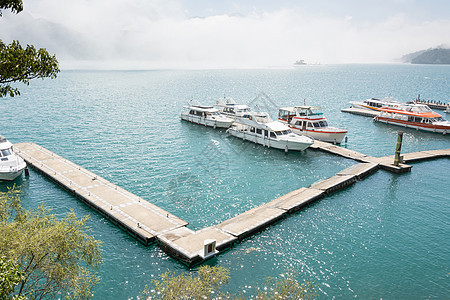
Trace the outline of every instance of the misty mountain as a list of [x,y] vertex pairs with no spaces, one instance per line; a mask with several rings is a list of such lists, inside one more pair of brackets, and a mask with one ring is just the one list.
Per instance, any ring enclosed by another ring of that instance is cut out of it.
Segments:
[[442,47],[432,48],[425,50],[418,51],[413,53],[407,54],[402,57],[402,61],[406,63],[417,64],[450,64],[450,50]]
[[27,43],[33,45],[37,48],[45,48],[51,54],[56,54],[58,60],[62,58],[84,60],[95,59],[101,56],[98,50],[92,47],[92,43],[81,34],[62,25],[48,21],[44,19],[37,19],[26,13],[22,13],[21,15],[14,18],[10,18],[6,23],[2,25],[5,28],[0,29],[0,33],[4,42],[8,43],[14,40],[18,40],[24,47]]

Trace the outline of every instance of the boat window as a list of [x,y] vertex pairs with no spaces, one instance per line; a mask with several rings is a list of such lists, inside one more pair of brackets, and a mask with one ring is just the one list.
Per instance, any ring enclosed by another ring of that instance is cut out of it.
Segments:
[[289,134],[289,131],[288,130],[284,130],[283,133],[285,135]]
[[276,138],[276,136],[274,132],[270,132],[270,137],[275,138]]
[[288,135],[289,134],[292,133],[292,130],[287,130]]
[[268,131],[266,130],[264,130],[264,135],[267,139],[268,135]]
[[262,134],[262,130],[259,128],[257,128],[256,131],[257,134]]
[[312,122],[307,122],[307,127],[313,127],[311,123]]
[[282,135],[282,132],[278,131],[275,131],[275,133],[278,137],[278,135]]
[[318,121],[317,123],[313,123],[314,127],[319,128],[320,127],[320,123]]
[[255,132],[255,128],[254,127],[250,127],[250,132],[254,133]]
[[8,156],[12,154],[11,149],[3,149],[5,150],[1,150],[1,151],[3,155],[4,156]]

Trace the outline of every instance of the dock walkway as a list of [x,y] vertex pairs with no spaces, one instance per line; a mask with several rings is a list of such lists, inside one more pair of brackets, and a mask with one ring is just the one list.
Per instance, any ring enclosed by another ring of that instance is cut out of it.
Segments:
[[56,183],[78,197],[84,202],[119,225],[124,229],[143,243],[148,244],[155,241],[156,236],[180,227],[187,226],[187,222],[131,193],[123,189],[101,177],[63,158],[48,150],[33,143],[14,144],[14,150],[32,167],[44,174]]
[[373,110],[371,110],[359,108],[349,107],[351,108],[347,108],[341,109],[341,112],[344,112],[359,115],[370,117],[374,117],[379,116],[380,112]]
[[[22,143],[14,145],[14,151],[24,159],[29,166],[44,174],[56,183],[111,220],[144,244],[155,242],[170,255],[190,266],[200,263],[223,250],[232,247],[234,243],[242,240],[295,212],[315,201],[349,186],[360,180],[393,161],[393,157],[375,158],[350,150],[327,143],[316,142],[313,146],[317,149],[359,161],[359,163],[348,168],[327,179],[315,183],[308,187],[303,187],[260,206],[252,209],[223,222],[217,225],[194,231],[187,227],[187,222],[83,168],[34,143]],[[442,157],[450,157],[450,149],[442,150],[424,151],[402,155],[406,162]],[[408,169],[400,167],[402,171]]]

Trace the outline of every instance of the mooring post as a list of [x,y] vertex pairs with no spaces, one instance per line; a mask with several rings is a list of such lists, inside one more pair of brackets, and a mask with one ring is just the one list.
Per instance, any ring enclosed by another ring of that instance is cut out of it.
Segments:
[[400,131],[399,130],[398,135],[396,147],[395,154],[394,165],[397,166],[398,166],[401,161],[401,155],[400,157],[402,141],[403,133],[404,132]]

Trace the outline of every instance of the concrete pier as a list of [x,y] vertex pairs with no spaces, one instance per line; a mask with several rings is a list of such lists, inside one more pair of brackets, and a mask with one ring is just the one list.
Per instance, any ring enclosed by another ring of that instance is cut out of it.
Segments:
[[341,109],[341,112],[344,112],[359,115],[370,117],[380,116],[380,112],[373,110],[371,110],[359,108],[350,107],[352,108],[347,108]]
[[156,236],[164,233],[187,225],[187,222],[164,210],[127,191],[99,176],[33,143],[14,144],[14,151],[20,155],[26,162],[30,166],[47,176],[53,181],[79,198],[84,202],[131,234],[143,243],[148,244],[155,241]]
[[[114,184],[34,143],[23,143],[14,145],[14,151],[22,157],[30,167],[37,170],[99,212],[144,244],[155,242],[171,256],[190,266],[198,264],[230,247],[248,237],[280,221],[287,216],[316,201],[351,185],[371,174],[380,168],[397,168],[397,172],[404,172],[412,167],[402,164],[393,167],[394,160],[393,156],[378,158],[367,156],[354,151],[326,143],[315,141],[314,148],[355,160],[360,162],[344,170],[329,178],[291,192],[267,203],[238,215],[217,225],[195,231],[187,228],[187,222]],[[444,150],[434,150],[403,154],[403,160],[409,162],[444,157],[450,157],[450,149]]]

